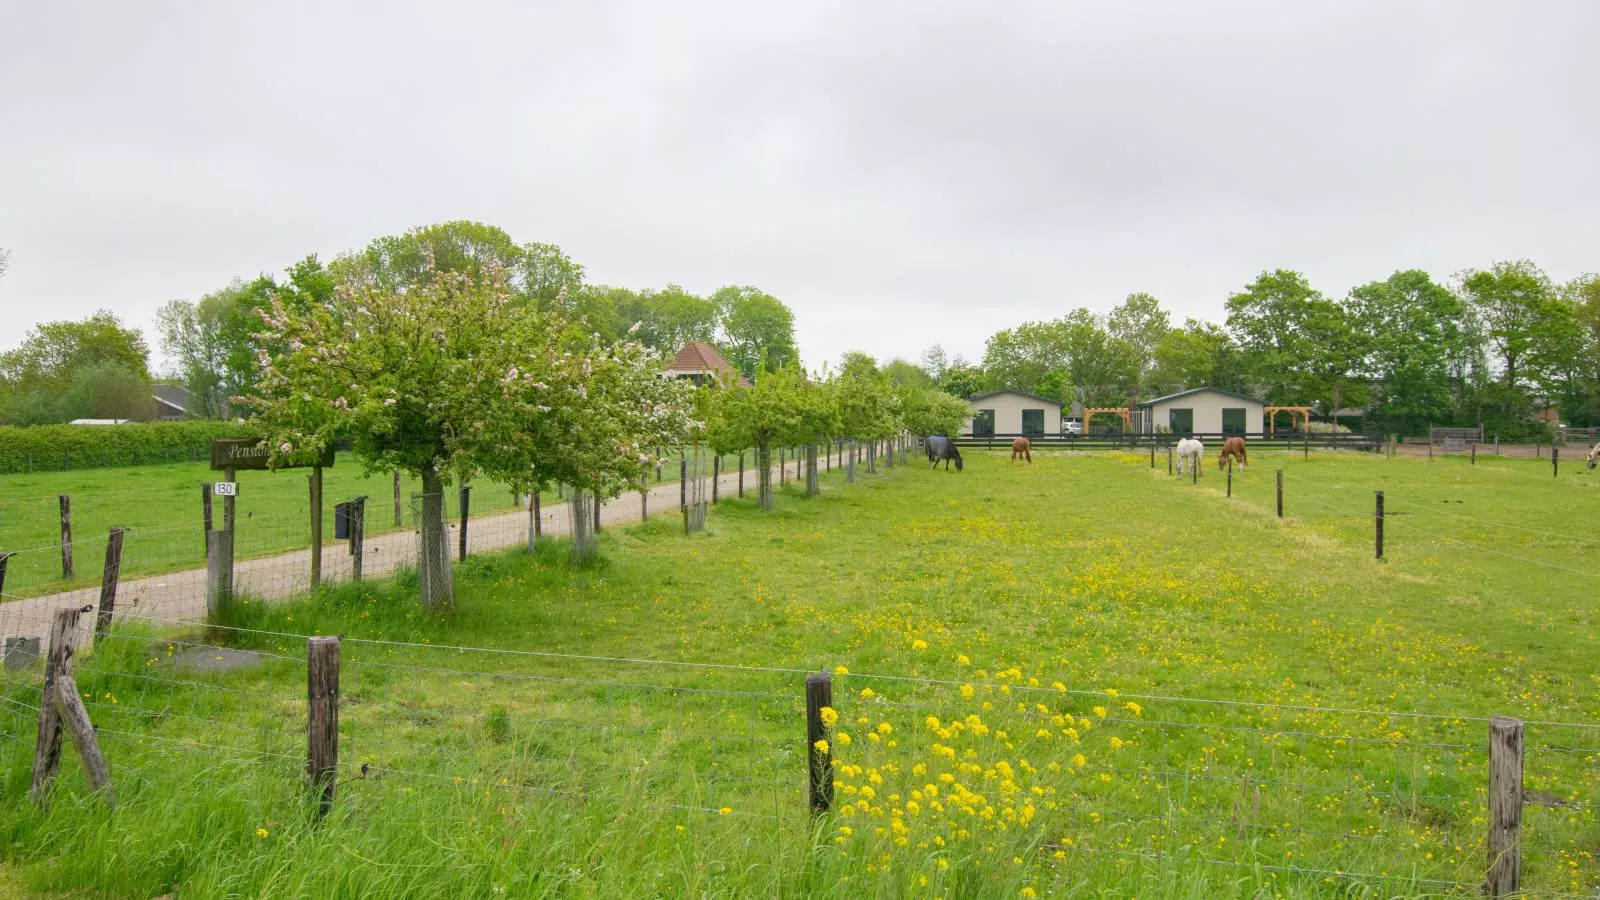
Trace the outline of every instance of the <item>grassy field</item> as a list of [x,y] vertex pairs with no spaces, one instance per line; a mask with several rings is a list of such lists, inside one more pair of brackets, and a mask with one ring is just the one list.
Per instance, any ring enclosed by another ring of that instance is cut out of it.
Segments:
[[[0,475],[0,552],[13,552],[5,584],[7,595],[25,597],[99,583],[107,533],[113,527],[127,527],[122,560],[125,578],[205,566],[205,552],[201,484],[222,479],[203,462],[113,468]],[[310,545],[309,470],[239,473],[240,494],[237,502],[239,558],[259,557]],[[333,542],[334,503],[367,495],[367,532],[370,536],[394,530],[393,484],[389,474],[366,475],[350,454],[340,454],[335,466],[325,471],[323,515],[325,541]],[[473,517],[503,513],[514,508],[511,489],[488,480],[473,481],[469,510]],[[71,496],[75,578],[62,578],[58,496]],[[402,527],[411,528],[411,498],[420,488],[416,478],[402,476]],[[446,491],[446,514],[452,521],[459,517],[458,491],[453,486]],[[220,526],[221,498],[215,498],[213,515]],[[662,477],[676,479],[676,467]]]
[[[602,535],[603,564],[574,570],[554,544],[536,554],[475,557],[462,566],[457,610],[436,618],[416,611],[411,580],[330,588],[300,604],[249,607],[231,642],[263,653],[260,665],[230,672],[192,633],[124,629],[79,662],[80,682],[114,768],[118,808],[108,815],[70,759],[49,812],[26,800],[36,686],[17,675],[8,682],[0,856],[27,891],[114,896],[434,897],[827,896],[1414,896],[1471,892],[1484,871],[1488,715],[1528,719],[1525,883],[1546,896],[1600,886],[1596,797],[1600,728],[1600,711],[1595,688],[1593,479],[1576,466],[1552,479],[1547,461],[1386,459],[1354,454],[1266,457],[1234,478],[1232,499],[1213,463],[1198,486],[1169,478],[1140,455],[1037,456],[1031,468],[973,452],[962,475],[899,467],[808,499],[787,491],[771,514],[739,501],[718,506],[706,535],[686,539],[664,520]],[[320,825],[304,796],[305,634],[344,634],[339,802]],[[834,671],[836,811],[806,815],[803,678],[812,670]],[[1387,492],[1387,560],[1372,559],[1372,491]],[[1273,468],[1284,467],[1288,518],[1273,515]]]

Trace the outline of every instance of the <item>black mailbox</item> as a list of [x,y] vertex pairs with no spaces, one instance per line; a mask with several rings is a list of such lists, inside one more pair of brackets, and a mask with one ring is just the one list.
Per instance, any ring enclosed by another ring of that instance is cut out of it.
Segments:
[[352,503],[337,503],[334,508],[334,528],[336,540],[348,540],[350,536],[350,512]]

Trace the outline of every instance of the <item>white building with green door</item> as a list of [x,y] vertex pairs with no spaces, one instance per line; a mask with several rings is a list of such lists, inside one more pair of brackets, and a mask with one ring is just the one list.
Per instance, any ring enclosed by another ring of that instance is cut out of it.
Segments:
[[1059,436],[1062,432],[1062,402],[1014,389],[1007,388],[970,397],[967,401],[972,414],[963,427],[963,435],[972,437],[1011,436],[1021,435],[1030,437]]
[[1141,404],[1141,430],[1146,433],[1169,432],[1180,435],[1192,434],[1261,437],[1264,432],[1264,404],[1259,400],[1229,391],[1207,387],[1200,387],[1152,399]]

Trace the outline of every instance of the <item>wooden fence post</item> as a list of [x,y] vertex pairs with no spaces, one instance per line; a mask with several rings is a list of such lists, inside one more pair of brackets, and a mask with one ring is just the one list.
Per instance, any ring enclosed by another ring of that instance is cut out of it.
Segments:
[[603,503],[603,497],[597,488],[593,493],[593,531],[597,536],[601,530],[601,510]]
[[458,538],[458,560],[464,560],[468,554],[468,534],[470,495],[470,486],[464,484],[459,488],[460,526]]
[[1552,444],[1552,471],[1553,477],[1558,477],[1559,463],[1559,451],[1560,449],[1558,445]]
[[1494,452],[1496,456],[1500,456],[1500,446],[1499,437],[1496,433],[1494,440]]
[[233,493],[224,496],[223,507],[223,529],[231,533],[235,531],[236,519],[236,500],[238,491],[236,471],[232,466],[224,468],[224,480],[234,485]]
[[62,673],[66,672],[73,652],[80,610],[74,607],[56,611],[52,620],[40,707],[30,796],[33,802],[41,806],[47,804],[59,764],[62,728],[56,705],[52,700]]
[[1470,464],[1475,466],[1476,454],[1476,441],[1471,445],[1470,456]]
[[1511,717],[1497,716],[1490,721],[1490,741],[1488,871],[1484,888],[1489,897],[1498,898],[1513,896],[1521,891],[1521,848],[1520,835],[1523,801],[1523,721]]
[[1278,469],[1276,473],[1276,511],[1278,519],[1283,517],[1283,469]]
[[641,522],[648,522],[648,497],[649,487],[648,474],[641,477],[640,497],[641,505]]
[[220,614],[226,612],[230,604],[233,590],[233,569],[234,531],[227,529],[219,529],[208,532],[207,563],[207,617],[214,619]]
[[397,530],[403,526],[402,509],[401,486],[401,478],[399,470],[395,469],[393,472],[393,495],[394,517],[394,526]]
[[202,505],[204,530],[203,535],[210,532],[213,528],[213,503],[212,498],[213,482],[202,482]]
[[321,466],[314,466],[308,478],[309,484],[310,522],[310,586],[314,590],[320,586],[322,573],[323,521],[322,523],[323,489],[323,474]]
[[4,595],[4,587],[9,561],[14,554],[13,552],[6,552],[0,551],[0,595]]
[[[536,539],[542,535],[541,492],[536,488],[532,494],[530,513],[533,520],[532,525],[532,531],[533,539]],[[531,539],[530,540],[530,550],[531,548]]]
[[826,740],[827,730],[821,711],[832,706],[832,676],[827,671],[808,675],[806,681],[807,728],[806,735],[807,756],[809,760],[809,805],[813,813],[825,813],[831,808],[834,796],[831,746],[826,750],[821,749],[818,742]]
[[1233,460],[1232,456],[1229,456],[1228,461],[1226,487],[1226,496],[1231,498],[1231,485],[1233,469]]
[[1375,496],[1375,543],[1376,559],[1383,560],[1384,544],[1384,491],[1376,491]]
[[103,568],[101,587],[94,634],[94,639],[97,644],[112,624],[120,572],[120,564],[125,528],[115,527],[109,531]]
[[745,452],[741,451],[739,455],[738,474],[738,497],[742,499],[745,493],[744,477],[745,469]]
[[338,637],[313,637],[308,639],[308,773],[314,793],[318,801],[318,816],[324,816],[330,811],[335,795],[338,754],[338,727],[340,642]]
[[1154,470],[1155,462],[1155,446],[1153,442],[1150,446],[1150,468]]
[[1173,475],[1174,450],[1172,446],[1168,446],[1168,474],[1169,476]]
[[365,496],[352,500],[349,515],[350,551],[352,558],[352,580],[357,581],[362,580],[364,569],[364,546]]
[[63,579],[70,579],[73,575],[73,547],[71,527],[70,498],[69,494],[60,494],[59,498],[60,520],[60,549]]

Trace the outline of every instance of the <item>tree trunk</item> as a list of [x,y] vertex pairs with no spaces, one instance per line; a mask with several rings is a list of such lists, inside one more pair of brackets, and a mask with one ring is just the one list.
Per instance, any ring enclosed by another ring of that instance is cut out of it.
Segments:
[[760,508],[767,509],[774,508],[771,463],[770,444],[758,444],[756,465],[758,473],[758,501]]
[[431,610],[452,600],[452,591],[449,550],[444,527],[444,502],[442,478],[436,469],[430,466],[422,471],[421,545],[419,549],[419,583],[423,608]]
[[1342,379],[1338,379],[1334,382],[1332,394],[1332,408],[1330,412],[1330,420],[1333,425],[1332,433],[1337,433],[1337,414],[1341,405],[1342,395]]

